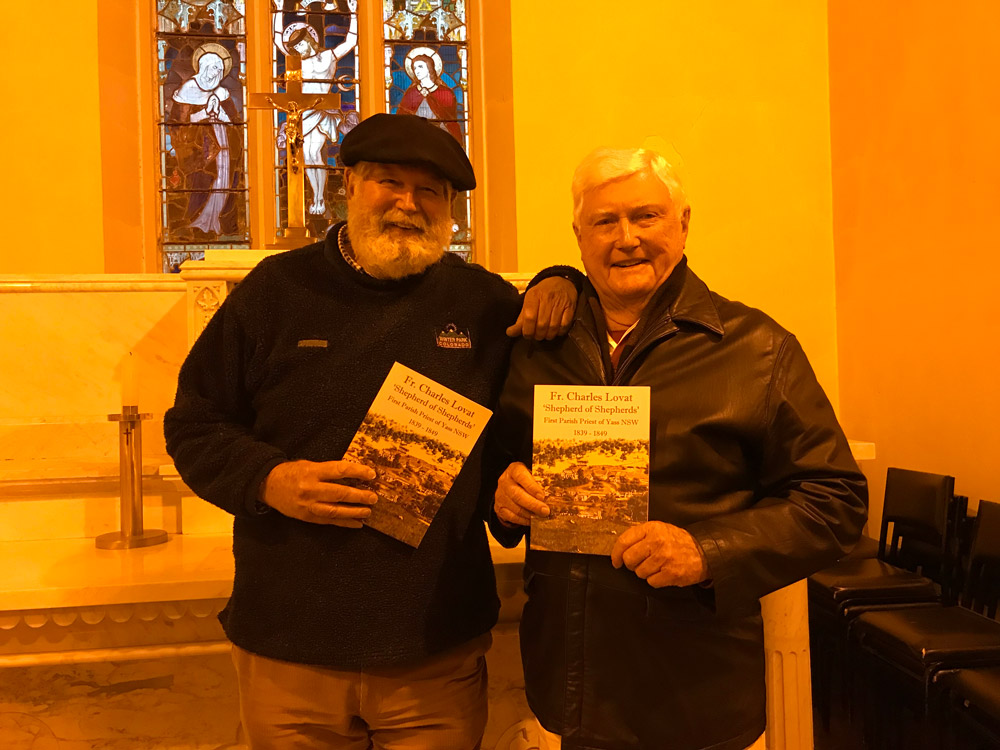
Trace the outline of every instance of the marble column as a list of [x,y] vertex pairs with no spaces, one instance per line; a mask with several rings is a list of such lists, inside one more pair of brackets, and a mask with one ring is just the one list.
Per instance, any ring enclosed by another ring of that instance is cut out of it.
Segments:
[[767,707],[767,750],[812,750],[813,736],[807,588],[807,581],[803,580],[769,595],[761,600],[765,636]]
[[[803,580],[775,592],[761,599],[765,641],[767,706],[767,750],[813,750],[812,700],[808,616],[807,582]],[[875,455],[875,444],[849,440],[853,456],[858,461],[873,459]]]

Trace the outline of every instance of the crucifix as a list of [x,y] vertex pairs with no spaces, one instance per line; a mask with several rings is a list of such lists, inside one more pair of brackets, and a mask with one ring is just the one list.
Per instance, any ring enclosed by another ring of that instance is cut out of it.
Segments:
[[336,92],[321,94],[303,94],[301,60],[298,55],[290,54],[285,57],[286,71],[284,77],[285,93],[251,93],[248,106],[252,109],[277,109],[286,113],[285,133],[286,141],[287,226],[284,230],[284,236],[267,247],[299,247],[304,239],[311,238],[306,222],[305,191],[305,161],[302,148],[303,142],[302,121],[310,112],[317,109],[328,110],[340,108],[340,95]]

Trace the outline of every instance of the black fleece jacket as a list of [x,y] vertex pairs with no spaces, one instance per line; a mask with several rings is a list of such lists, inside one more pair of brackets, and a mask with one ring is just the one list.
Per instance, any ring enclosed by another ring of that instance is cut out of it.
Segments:
[[[351,529],[300,522],[273,511],[258,513],[253,505],[261,482],[275,465],[287,460],[340,460],[395,360],[492,409],[506,370],[510,343],[503,330],[515,320],[519,306],[515,288],[497,276],[450,255],[420,275],[397,281],[380,281],[351,270],[338,251],[335,226],[326,241],[264,259],[232,293],[194,345],[181,370],[176,401],[165,417],[166,446],[184,480],[197,494],[234,515],[235,582],[232,596],[220,619],[230,640],[246,650],[277,659],[349,669],[406,663],[470,640],[495,625],[499,606],[481,508],[477,506],[482,467],[483,439],[477,444],[417,550],[369,528]],[[470,335],[470,349],[439,348],[436,335],[451,323]]]

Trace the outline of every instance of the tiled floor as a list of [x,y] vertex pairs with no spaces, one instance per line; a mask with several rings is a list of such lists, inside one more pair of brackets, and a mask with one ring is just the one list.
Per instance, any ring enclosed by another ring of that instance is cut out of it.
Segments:
[[[235,675],[228,654],[146,661],[0,669],[0,749],[9,750],[236,750],[246,747],[240,743]],[[516,632],[510,626],[497,628],[489,657],[491,673],[491,719],[484,748],[522,748],[533,727],[522,723],[526,715],[519,669],[507,670],[507,666],[519,666]],[[824,732],[815,716],[815,750],[860,750],[861,745],[841,714],[834,714],[830,733]]]
[[149,661],[10,668],[0,669],[0,746],[5,750],[131,750],[138,747],[153,750],[218,750],[238,748],[238,706],[232,665],[228,654]]
[[[0,750],[241,750],[235,671],[228,654],[129,662],[0,668]],[[494,629],[494,644],[489,656],[491,714],[483,747],[510,750],[529,748],[535,731],[524,697],[515,624],[506,624]]]

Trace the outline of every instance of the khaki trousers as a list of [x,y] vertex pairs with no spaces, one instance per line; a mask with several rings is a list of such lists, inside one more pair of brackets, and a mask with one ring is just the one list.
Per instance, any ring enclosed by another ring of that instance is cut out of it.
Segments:
[[[560,750],[561,746],[561,739],[560,735],[549,732],[538,722],[539,738],[540,736],[539,750]],[[745,750],[766,750],[766,735],[761,735],[754,743]]]
[[487,676],[485,655],[493,640],[489,632],[464,645],[412,665],[359,671],[345,671],[269,659],[233,646],[233,658],[238,677],[242,724],[251,750],[423,750],[446,747],[450,750],[479,750],[487,719]]

